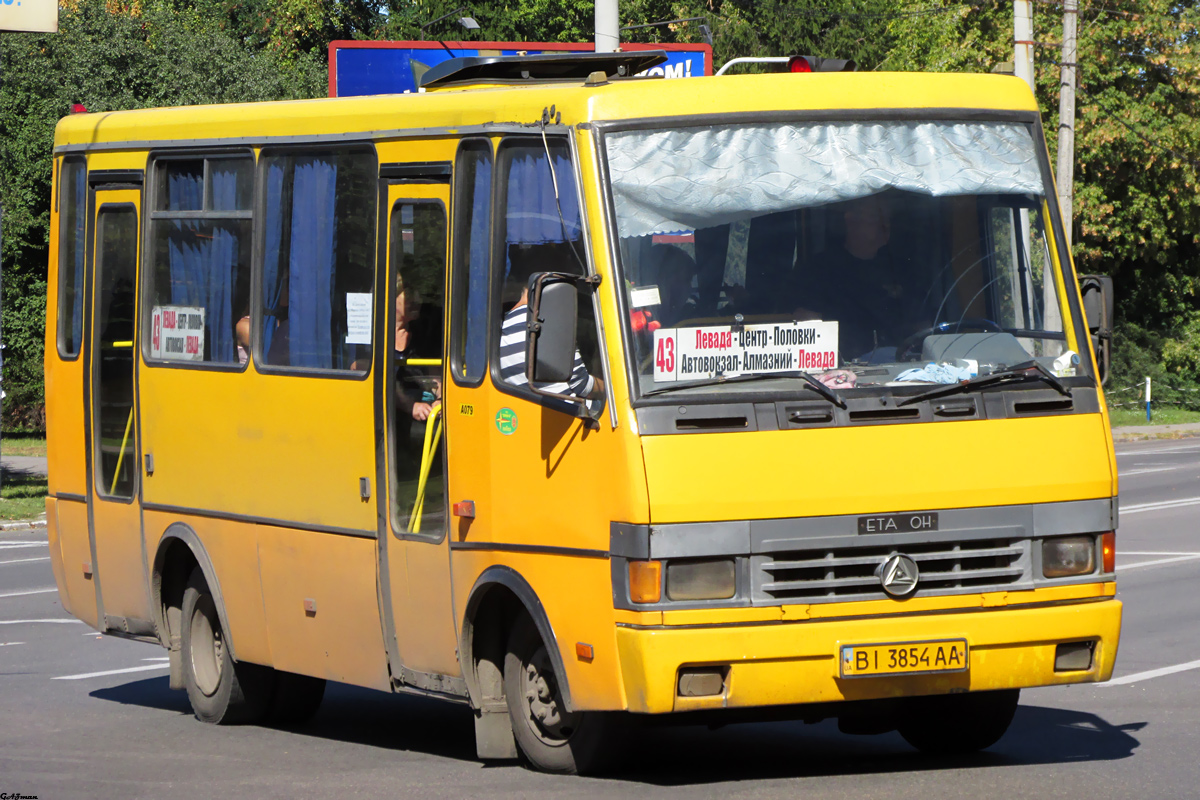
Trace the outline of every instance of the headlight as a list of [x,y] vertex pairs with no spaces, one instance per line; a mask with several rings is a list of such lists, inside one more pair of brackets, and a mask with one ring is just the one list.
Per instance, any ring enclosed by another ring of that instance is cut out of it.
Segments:
[[687,601],[732,598],[736,592],[735,563],[732,559],[668,562],[667,568],[666,591],[669,599],[675,601]]
[[1095,539],[1091,536],[1072,536],[1044,540],[1042,544],[1042,573],[1045,578],[1057,578],[1088,574],[1095,570]]

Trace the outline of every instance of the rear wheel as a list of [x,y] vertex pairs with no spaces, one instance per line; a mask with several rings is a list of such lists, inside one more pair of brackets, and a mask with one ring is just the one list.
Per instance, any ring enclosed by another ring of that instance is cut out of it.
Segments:
[[182,656],[185,687],[196,717],[202,721],[218,724],[255,722],[262,719],[271,696],[274,673],[270,668],[234,662],[230,653],[226,633],[222,627],[215,600],[205,581],[202,571],[196,567],[189,578],[182,600]]
[[596,772],[606,764],[609,750],[606,734],[611,722],[611,715],[600,712],[567,712],[553,662],[532,620],[524,613],[516,622],[510,634],[504,668],[504,689],[514,735],[520,750],[533,767],[546,772],[569,774]]
[[999,741],[1011,724],[1019,701],[1019,689],[912,698],[904,714],[905,720],[897,727],[903,738],[923,753],[941,755],[972,753],[987,748]]

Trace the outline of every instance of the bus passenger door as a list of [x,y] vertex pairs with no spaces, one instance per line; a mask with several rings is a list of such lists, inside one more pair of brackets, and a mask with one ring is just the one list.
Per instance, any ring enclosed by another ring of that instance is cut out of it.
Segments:
[[448,186],[439,176],[415,181],[383,180],[380,206],[385,210],[386,258],[385,285],[376,293],[383,304],[377,363],[382,365],[376,385],[382,400],[379,406],[386,458],[385,518],[380,558],[388,636],[393,678],[425,690],[445,691],[444,676],[460,676],[452,605],[447,527],[445,436],[442,406],[447,238]]
[[150,616],[138,494],[139,457],[135,378],[137,281],[140,233],[140,188],[98,188],[94,193],[94,238],[91,250],[93,284],[87,379],[85,383],[87,422],[89,523],[93,561],[92,566],[102,616],[101,629],[113,628],[143,633]]

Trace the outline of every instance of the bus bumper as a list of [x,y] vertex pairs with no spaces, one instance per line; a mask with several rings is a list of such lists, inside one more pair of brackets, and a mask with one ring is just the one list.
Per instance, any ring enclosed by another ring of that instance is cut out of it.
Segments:
[[[953,613],[743,625],[713,624],[691,627],[625,625],[618,628],[617,636],[627,707],[629,711],[654,714],[696,710],[819,703],[1104,681],[1110,679],[1117,654],[1122,606],[1115,598],[1050,606],[965,610]],[[965,671],[928,674],[841,678],[839,656],[843,645],[900,643],[966,639],[969,666]],[[720,694],[698,697],[680,694],[680,676],[692,667],[715,667],[725,672]],[[1055,672],[1056,646],[1073,642],[1095,642],[1092,661],[1089,669]]]

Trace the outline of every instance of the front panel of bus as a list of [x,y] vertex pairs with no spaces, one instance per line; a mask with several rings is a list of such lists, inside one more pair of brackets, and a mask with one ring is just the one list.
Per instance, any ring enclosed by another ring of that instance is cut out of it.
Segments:
[[650,525],[631,525],[614,548],[614,597],[618,608],[660,614],[662,624],[623,624],[620,634],[627,693],[632,673],[648,684],[637,694],[643,711],[820,701],[1105,680],[1111,672],[1120,620],[1112,562],[1115,481],[1108,427],[1071,265],[1064,253],[1055,199],[1036,114],[969,112],[861,114],[766,120],[727,117],[603,125],[596,137],[603,165],[632,400],[646,464]]

